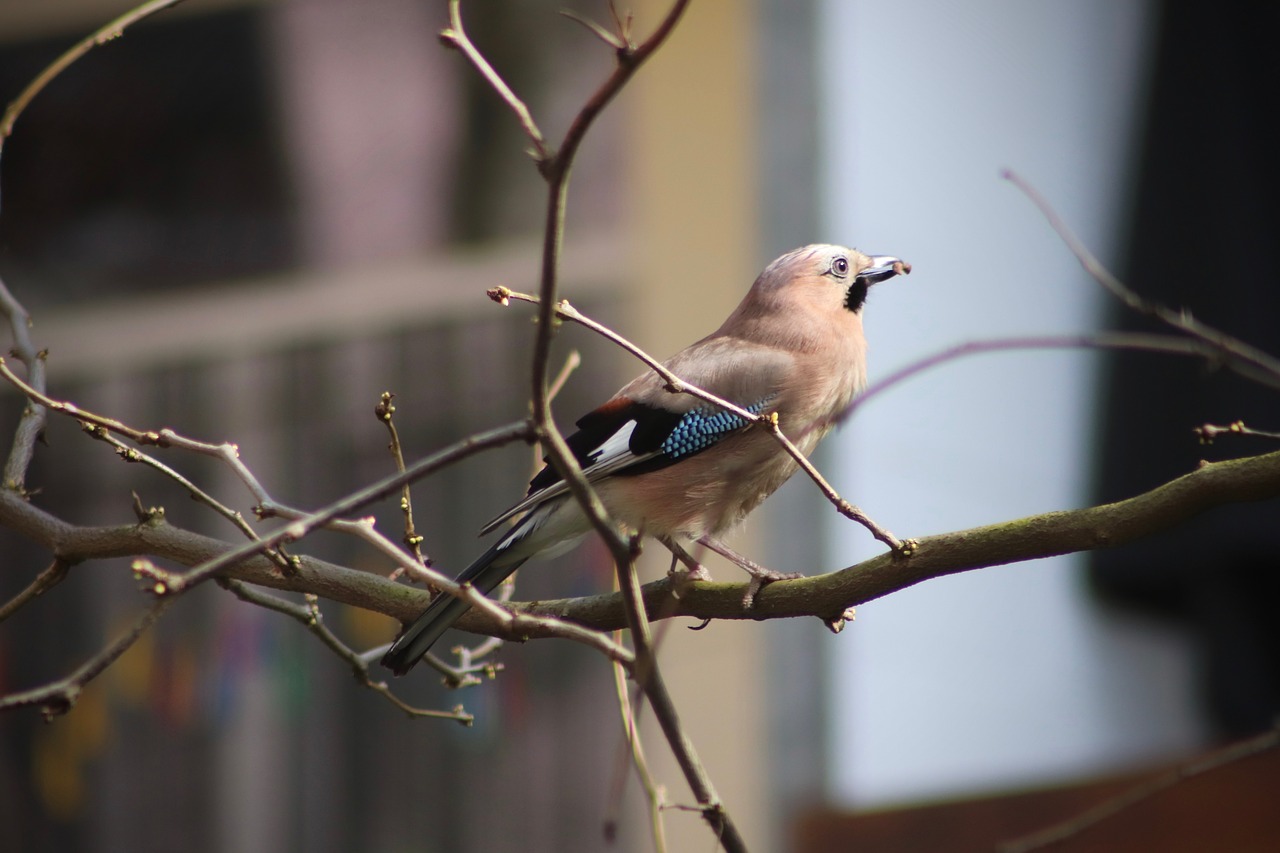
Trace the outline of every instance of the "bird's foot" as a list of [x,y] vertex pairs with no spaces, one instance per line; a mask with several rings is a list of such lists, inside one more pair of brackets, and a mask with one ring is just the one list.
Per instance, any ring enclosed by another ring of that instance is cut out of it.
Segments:
[[[677,588],[688,583],[698,581],[708,582],[712,580],[710,572],[699,562],[674,540],[662,537],[659,541],[672,552],[673,558],[671,567],[668,572],[668,577],[677,583]],[[683,570],[679,569],[678,565],[684,565]]]
[[752,576],[743,598],[743,609],[749,611],[753,608],[756,596],[765,585],[780,580],[792,580],[804,577],[803,573],[797,572],[782,572],[757,566],[753,569],[742,566]]
[[744,610],[750,611],[760,590],[767,584],[781,580],[791,580],[805,577],[801,572],[782,572],[764,567],[733,550],[723,543],[708,536],[704,536],[697,541],[709,549],[718,553],[737,565],[749,574],[751,578],[743,597]]
[[703,566],[696,562],[691,565],[685,565],[681,569],[674,565],[668,572],[668,577],[680,583],[687,583],[700,581],[709,582],[713,580],[711,573]]

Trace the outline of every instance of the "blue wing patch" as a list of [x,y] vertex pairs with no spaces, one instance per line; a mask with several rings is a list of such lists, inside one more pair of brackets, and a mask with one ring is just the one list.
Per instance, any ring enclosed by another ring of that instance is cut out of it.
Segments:
[[[623,397],[618,397],[577,420],[578,431],[566,437],[566,443],[590,478],[594,470],[598,476],[631,476],[662,469],[710,448],[747,425],[745,418],[708,404],[682,413],[635,402]],[[552,465],[546,465],[532,480],[526,498],[488,523],[481,534],[490,532],[502,522],[564,492],[562,480]],[[768,409],[777,397],[772,394],[742,408],[757,415]]]
[[[686,412],[659,446],[660,452],[672,462],[695,454],[712,446],[731,433],[747,425],[747,421],[738,414],[718,409],[712,406],[705,406]],[[771,400],[766,399],[745,407],[752,414],[758,414],[766,408]]]

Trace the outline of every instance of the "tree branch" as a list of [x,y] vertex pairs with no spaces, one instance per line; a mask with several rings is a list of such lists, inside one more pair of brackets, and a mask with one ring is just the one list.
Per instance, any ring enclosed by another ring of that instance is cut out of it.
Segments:
[[1226,364],[1244,376],[1267,386],[1280,389],[1280,361],[1269,354],[1243,341],[1196,320],[1186,308],[1177,310],[1148,300],[1131,289],[1105,267],[1076,236],[1042,195],[1016,172],[1006,169],[1001,174],[1029,198],[1078,260],[1087,273],[1127,307],[1135,312],[1158,320],[1212,347]]
[[40,572],[32,582],[14,597],[0,606],[0,622],[3,622],[23,607],[63,581],[69,572],[69,567],[63,560],[55,559],[47,568]]
[[[0,488],[24,492],[26,475],[33,457],[35,444],[44,428],[47,416],[47,408],[30,399],[18,423],[9,455],[0,478]],[[14,343],[12,352],[26,367],[29,385],[39,393],[46,389],[46,367],[44,350],[37,351],[30,337],[31,318],[25,309],[0,280],[0,313],[7,317]],[[0,135],[0,145],[4,141]],[[4,359],[0,358],[0,368]]]
[[526,105],[516,94],[469,39],[462,23],[459,0],[450,0],[448,7],[450,27],[438,33],[441,43],[462,53],[494,91],[507,105],[515,115],[525,135],[529,137],[535,158],[540,163],[547,161],[551,156],[541,132]]
[[[398,430],[394,422],[395,406],[393,400],[395,395],[386,390],[381,396],[375,407],[375,417],[387,427],[390,442],[388,448],[393,458],[398,472],[403,472],[406,466]],[[404,518],[404,533],[403,542],[420,565],[428,566],[432,563],[423,553],[421,547],[424,538],[416,529],[414,521],[410,484],[406,483],[402,487],[400,502],[400,508]]]
[[[886,553],[832,573],[770,583],[760,591],[750,612],[743,609],[742,596],[747,584],[694,582],[682,588],[678,601],[671,602],[673,582],[665,578],[642,587],[649,612],[706,619],[765,619],[814,616],[824,620],[840,616],[846,608],[862,604],[930,579],[981,568],[1115,546],[1174,528],[1207,509],[1228,504],[1280,497],[1280,451],[1264,455],[1203,464],[1194,471],[1128,500],[1083,509],[1052,512],[961,531],[919,538],[915,555],[904,561]],[[568,619],[603,631],[626,623],[618,593],[573,599],[551,600],[511,606]],[[663,603],[671,606],[669,614],[656,609]]]
[[37,704],[42,705],[42,713],[47,720],[70,711],[79,697],[84,687],[113,663],[153,624],[170,602],[166,600],[159,600],[154,602],[142,613],[131,627],[69,675],[45,686],[0,697],[0,711]]
[[177,5],[184,0],[150,0],[111,21],[66,51],[32,80],[7,107],[0,121],[0,154],[2,154],[6,139],[12,134],[13,128],[19,116],[36,96],[55,78],[75,62],[95,47],[120,37],[126,28],[160,11]]
[[370,671],[370,661],[343,643],[325,624],[315,596],[308,593],[306,604],[297,604],[230,579],[224,579],[219,583],[243,601],[286,615],[301,624],[335,654],[349,665],[357,682],[383,697],[411,717],[429,717],[455,720],[469,727],[475,718],[459,705],[448,711],[420,708],[411,705],[398,697],[383,680],[372,678]]
[[1073,837],[1137,804],[1177,785],[1184,781],[1250,757],[1280,748],[1280,728],[1274,728],[1266,732],[1196,759],[1140,784],[1071,819],[1024,837],[1001,844],[998,848],[999,853],[1026,853],[1048,847]]
[[[1204,464],[1194,471],[1133,498],[1106,505],[1042,514],[977,528],[920,538],[916,555],[906,561],[884,554],[834,572],[769,584],[757,596],[751,611],[743,610],[744,583],[687,583],[673,601],[674,582],[666,578],[641,587],[646,609],[657,619],[680,616],[702,619],[768,619],[813,616],[827,621],[848,609],[933,578],[981,568],[1118,545],[1177,527],[1199,513],[1217,506],[1280,497],[1280,450],[1276,453]],[[0,523],[50,550],[58,558],[72,565],[90,559],[143,554],[193,567],[231,553],[233,545],[160,522],[112,527],[80,527],[57,518],[11,492],[0,491]],[[303,592],[407,620],[417,616],[431,599],[427,592],[302,554],[293,575],[285,576],[266,558],[256,554],[229,560],[224,575],[275,589]],[[554,617],[597,631],[628,627],[619,592],[577,598],[512,603],[506,606],[514,613]],[[458,620],[459,629],[520,640],[554,635],[550,627],[526,622],[504,622],[474,611]]]

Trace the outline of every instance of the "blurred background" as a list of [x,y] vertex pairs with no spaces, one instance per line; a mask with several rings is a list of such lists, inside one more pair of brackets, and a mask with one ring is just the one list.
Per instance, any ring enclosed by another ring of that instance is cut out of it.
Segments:
[[[535,289],[543,195],[516,123],[458,56],[438,46],[445,4],[420,0],[193,0],[96,49],[56,80],[20,118],[0,164],[0,276],[32,313],[55,395],[136,425],[232,442],[277,500],[316,507],[392,470],[384,429],[372,414],[380,392],[395,391],[399,430],[412,457],[525,414],[530,311],[492,306],[485,288]],[[1277,316],[1275,58],[1263,40],[1278,21],[1263,5],[1190,11],[1179,4],[700,0],[587,139],[571,184],[563,295],[662,356],[715,328],[767,260],[804,242],[838,242],[911,260],[915,273],[874,292],[867,313],[872,380],[957,342],[1145,326],[1108,303],[1025,198],[997,173],[1011,167],[1036,185],[1097,254],[1137,288],[1273,351]],[[693,739],[730,810],[759,849],[974,849],[1075,813],[1127,778],[1270,726],[1279,705],[1275,503],[1220,511],[1175,534],[1096,557],[1047,560],[937,580],[865,606],[840,637],[810,622],[667,627],[665,670]],[[344,665],[297,625],[209,587],[187,596],[65,715],[46,725],[33,709],[0,717],[0,847],[36,851],[600,850],[604,820],[620,808],[620,850],[651,850],[635,779],[615,805],[622,739],[608,666],[569,642],[505,646],[499,680],[457,695],[424,670],[395,685],[411,702],[474,711],[475,727],[409,719],[350,680]],[[1154,356],[1040,352],[982,356],[942,366],[877,398],[823,448],[819,464],[840,491],[900,536],[919,536],[1129,496],[1191,469],[1199,458],[1267,449],[1235,440],[1203,449],[1189,431],[1202,422],[1280,424],[1272,394],[1196,365]],[[557,9],[608,21],[604,2],[463,4],[469,32],[555,140],[610,67],[610,53]],[[0,691],[22,690],[73,669],[142,606],[125,560],[77,568],[62,585],[0,625]],[[129,524],[131,490],[179,524],[228,539],[235,533],[161,478],[134,468],[55,418],[28,480],[38,503],[78,523]],[[534,459],[517,446],[472,460],[414,488],[426,550],[445,571],[465,564],[480,545],[470,533],[521,493]],[[780,570],[832,571],[879,550],[799,479],[748,520],[736,544]],[[12,0],[0,7],[0,99],[6,102],[67,47],[127,7],[107,0]],[[1224,825],[1280,835],[1257,762],[1178,809],[1221,843]],[[556,405],[565,425],[636,372],[636,363],[579,329],[559,334],[556,364],[577,348],[585,359]],[[517,597],[565,596],[606,589],[613,572],[595,545],[523,574]],[[8,599],[47,564],[47,554],[0,530],[0,593]],[[389,641],[393,620],[327,603],[327,622],[359,648]],[[164,459],[242,510],[252,499],[211,461],[168,453]],[[355,543],[322,534],[306,550],[372,572],[389,568]],[[693,801],[655,732],[646,741],[673,803]],[[697,816],[668,812],[673,850],[710,845]],[[22,401],[0,388],[0,426],[9,437]],[[637,2],[637,29],[647,34],[666,6]],[[391,503],[377,511],[384,531],[401,526]]]

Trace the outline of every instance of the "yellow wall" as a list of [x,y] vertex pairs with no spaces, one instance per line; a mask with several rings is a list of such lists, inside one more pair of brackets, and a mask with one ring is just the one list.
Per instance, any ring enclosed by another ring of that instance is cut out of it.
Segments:
[[[666,46],[641,71],[625,98],[630,165],[629,224],[636,291],[630,295],[629,333],[655,355],[663,358],[714,329],[737,303],[758,272],[758,196],[756,134],[756,23],[754,5],[726,0],[694,1]],[[762,632],[756,623],[717,622],[700,632],[687,631],[688,619],[669,625],[659,654],[662,668],[688,731],[722,799],[747,839],[760,846],[777,836],[769,825],[763,684]],[[651,725],[644,735],[648,753],[672,801],[689,804],[693,799],[657,728]],[[667,812],[666,823],[672,850],[713,849],[706,827],[695,813]],[[644,2],[637,6],[637,19],[646,34],[667,7],[666,3]],[[719,580],[743,580],[743,572],[717,559],[707,565]],[[648,572],[664,572],[667,564],[659,547],[650,545]],[[750,553],[750,543],[735,541]]]

